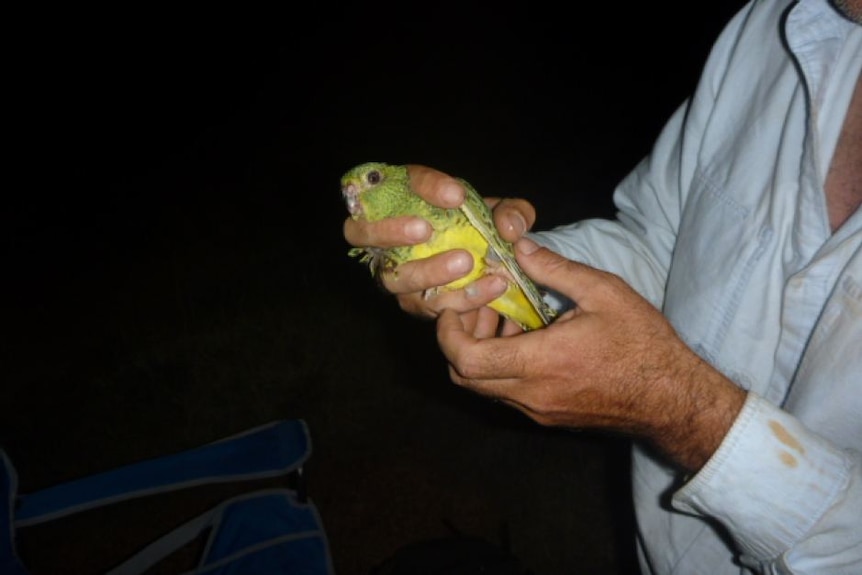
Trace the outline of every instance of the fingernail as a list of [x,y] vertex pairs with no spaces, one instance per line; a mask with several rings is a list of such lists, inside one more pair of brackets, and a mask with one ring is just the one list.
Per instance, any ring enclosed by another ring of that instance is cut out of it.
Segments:
[[453,207],[460,205],[463,200],[463,193],[459,186],[453,183],[449,183],[441,191],[441,198],[444,203]]
[[410,240],[423,240],[427,238],[430,231],[429,225],[425,220],[419,219],[414,219],[406,224],[404,227],[404,231]]
[[497,296],[501,295],[505,292],[508,287],[508,283],[503,277],[497,276],[493,276],[491,281],[489,283],[489,289],[490,293]]
[[469,271],[472,267],[472,259],[467,253],[459,253],[449,258],[446,265],[448,271],[451,273],[463,274]]
[[[507,281],[503,278],[499,276],[493,276],[486,284],[487,297],[498,297],[504,293],[508,286]],[[476,283],[475,283],[470,283],[464,288],[468,298],[475,299],[483,296]]]
[[509,217],[509,228],[520,236],[525,232],[527,227],[526,222],[522,215],[516,212]]
[[535,252],[539,249],[539,245],[533,241],[527,238],[521,238],[516,244],[516,248],[521,254],[529,255]]

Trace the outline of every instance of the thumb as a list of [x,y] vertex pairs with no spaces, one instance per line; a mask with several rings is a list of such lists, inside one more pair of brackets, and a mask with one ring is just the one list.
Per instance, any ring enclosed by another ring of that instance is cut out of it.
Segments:
[[606,281],[606,273],[581,263],[566,258],[546,248],[540,246],[532,240],[527,238],[522,238],[515,244],[517,260],[526,274],[536,282],[560,293],[575,302],[581,307],[590,300],[597,287]]
[[446,208],[456,208],[464,202],[465,196],[465,190],[457,179],[442,172],[426,166],[411,163],[407,168],[411,189],[426,201],[435,206]]

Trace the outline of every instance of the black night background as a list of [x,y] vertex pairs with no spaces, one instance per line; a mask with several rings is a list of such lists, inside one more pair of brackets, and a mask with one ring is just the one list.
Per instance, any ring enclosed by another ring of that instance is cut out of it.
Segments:
[[[10,50],[5,84],[8,168],[3,204],[2,385],[0,389],[0,444],[17,467],[22,493],[138,460],[194,447],[276,419],[303,418],[309,424],[314,450],[307,466],[309,494],[320,510],[339,575],[365,574],[408,543],[452,534],[449,526],[497,544],[506,532],[513,554],[536,575],[633,573],[634,568],[626,438],[542,428],[509,409],[451,386],[430,323],[406,316],[348,253],[340,228],[347,214],[337,185],[341,173],[360,162],[423,163],[468,179],[484,195],[524,197],[535,203],[539,230],[587,217],[612,217],[611,189],[646,152],[667,117],[693,88],[710,43],[740,1],[712,3],[535,4],[492,9],[435,6],[434,12],[381,6],[323,7],[285,15],[242,11],[40,14],[21,20],[22,40]],[[21,551],[35,573],[95,574],[154,535],[213,503],[188,496],[165,506],[130,505],[112,515],[79,517],[57,528],[21,532]]]

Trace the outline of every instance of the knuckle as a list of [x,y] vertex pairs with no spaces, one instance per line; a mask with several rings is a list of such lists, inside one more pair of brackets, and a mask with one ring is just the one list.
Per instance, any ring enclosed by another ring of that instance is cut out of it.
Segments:
[[457,371],[461,377],[468,381],[478,379],[483,372],[481,365],[472,357],[466,354],[462,354],[454,361],[457,366]]

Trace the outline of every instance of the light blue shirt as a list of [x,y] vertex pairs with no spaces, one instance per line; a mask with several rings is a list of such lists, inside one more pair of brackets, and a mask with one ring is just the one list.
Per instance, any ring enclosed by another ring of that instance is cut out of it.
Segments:
[[536,234],[538,240],[564,255],[619,274],[664,313],[691,348],[750,393],[741,413],[715,454],[697,474],[688,478],[636,445],[633,457],[633,486],[643,573],[721,575],[747,573],[862,574],[862,250],[862,210],[858,210],[834,235],[830,230],[823,184],[862,63],[862,28],[838,15],[825,0],[766,0],[750,2],[733,18],[713,48],[695,93],[669,120],[650,154],[619,184],[614,196],[619,215],[615,221],[590,220]]

